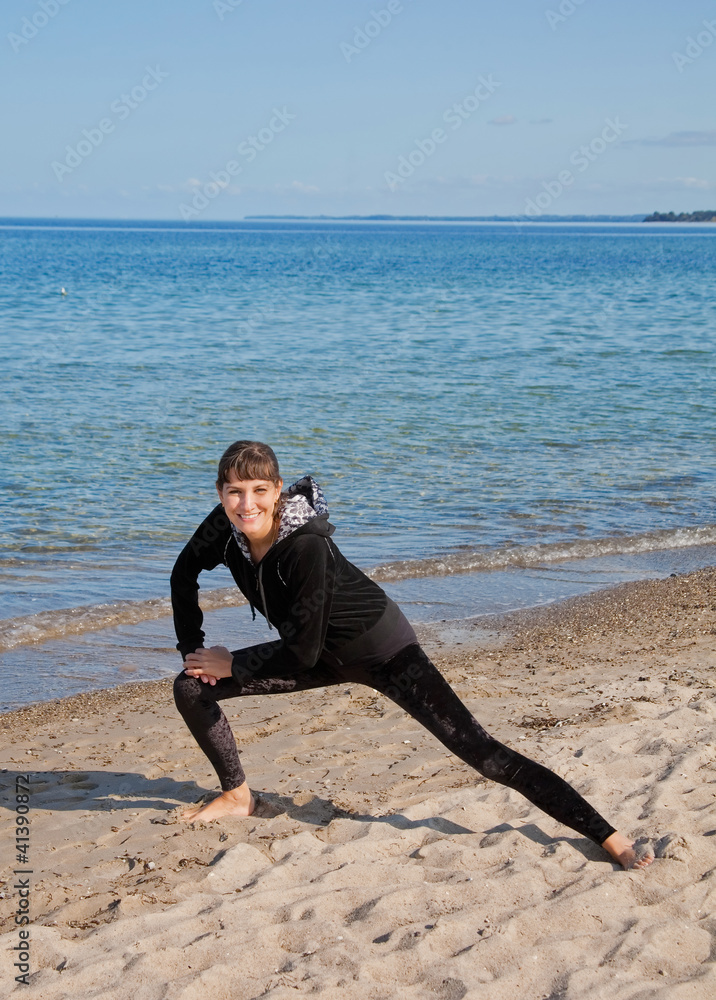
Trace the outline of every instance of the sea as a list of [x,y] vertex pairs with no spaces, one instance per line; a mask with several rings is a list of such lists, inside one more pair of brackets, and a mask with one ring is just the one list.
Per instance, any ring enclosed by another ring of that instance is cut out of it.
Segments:
[[[323,486],[344,555],[378,579],[412,619],[460,642],[463,628],[487,615],[544,604],[630,580],[669,575],[716,563],[716,226],[694,224],[256,220],[221,224],[2,219],[0,223],[1,497],[0,506],[0,711],[65,695],[171,675],[179,669],[168,599],[168,578],[176,555],[216,501],[214,483],[217,457],[236,438],[253,438],[272,444],[287,484],[309,473]],[[236,648],[264,639],[267,627],[251,616],[223,567],[201,578],[208,642]]]

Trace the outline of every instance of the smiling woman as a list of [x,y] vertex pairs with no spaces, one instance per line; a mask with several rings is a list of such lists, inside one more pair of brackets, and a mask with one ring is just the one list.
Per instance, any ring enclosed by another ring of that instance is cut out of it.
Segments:
[[279,522],[277,513],[282,481],[275,485],[269,481],[261,480],[242,481],[233,476],[219,492],[221,502],[231,523],[246,535],[254,561],[258,562],[268,550],[275,540]]
[[231,524],[244,535],[249,546],[252,559],[257,564],[276,540],[280,521],[280,500],[283,481],[279,474],[277,460],[272,450],[265,446],[265,451],[252,442],[238,442],[226,451],[221,460],[216,483],[220,501]]
[[[310,476],[302,478],[284,493],[274,451],[259,442],[237,441],[222,456],[216,485],[221,503],[200,526],[179,557],[172,573],[172,601],[179,649],[185,658],[185,670],[175,679],[175,702],[196,740],[217,772],[223,792],[210,802],[185,811],[183,819],[210,821],[226,815],[250,816],[256,807],[239,759],[235,738],[218,701],[255,694],[287,693],[349,682],[364,684],[384,694],[419,721],[451,751],[483,775],[518,791],[548,814],[597,843],[625,868],[644,867],[654,858],[649,846],[638,847],[620,834],[562,778],[494,739],[479,725],[420,647],[410,623],[383,590],[344,558],[331,539],[334,530],[321,489]],[[257,607],[278,632],[278,640],[231,652],[224,646],[203,649],[202,613],[198,603],[198,575],[224,562],[253,609]]]

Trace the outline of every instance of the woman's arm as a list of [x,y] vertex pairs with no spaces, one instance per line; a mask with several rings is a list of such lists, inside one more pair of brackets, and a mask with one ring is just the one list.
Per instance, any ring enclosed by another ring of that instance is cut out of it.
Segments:
[[183,657],[203,646],[204,634],[202,628],[203,616],[198,599],[199,588],[198,577],[201,570],[212,570],[223,561],[224,550],[230,535],[230,523],[222,507],[218,505],[202,523],[179,555],[171,575],[171,596],[175,631],[178,639],[177,646]]

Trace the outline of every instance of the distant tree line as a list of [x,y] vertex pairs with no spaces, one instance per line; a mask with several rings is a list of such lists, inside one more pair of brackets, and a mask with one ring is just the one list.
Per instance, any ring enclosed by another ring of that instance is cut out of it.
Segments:
[[681,213],[677,215],[673,212],[663,213],[655,212],[643,220],[647,222],[716,222],[716,210],[703,210],[690,213]]

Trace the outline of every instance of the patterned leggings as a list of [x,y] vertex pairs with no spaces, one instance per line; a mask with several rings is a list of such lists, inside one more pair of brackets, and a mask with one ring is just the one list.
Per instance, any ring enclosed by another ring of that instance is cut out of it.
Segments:
[[240,683],[234,677],[218,680],[214,686],[182,673],[175,679],[174,690],[176,704],[194,737],[216,771],[223,790],[235,789],[245,781],[233,732],[218,702],[224,699],[261,694],[285,693],[338,684],[359,683],[373,688],[392,700],[428,730],[450,751],[484,776],[518,791],[550,816],[598,844],[602,844],[615,830],[565,781],[550,770],[502,744],[487,733],[474,718],[418,644],[411,644],[383,664],[369,668],[345,666],[329,667],[321,664],[309,671],[289,677],[270,677],[256,671]]

